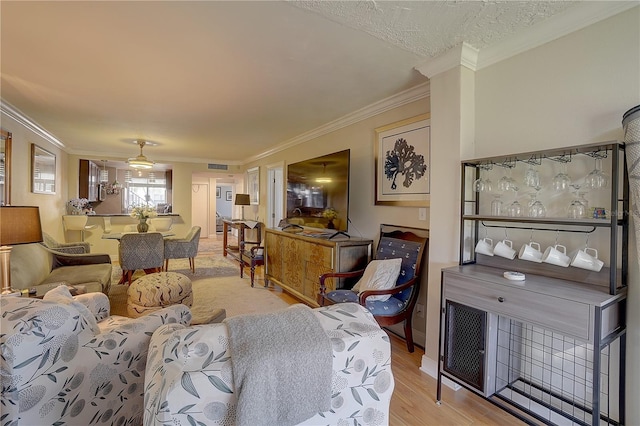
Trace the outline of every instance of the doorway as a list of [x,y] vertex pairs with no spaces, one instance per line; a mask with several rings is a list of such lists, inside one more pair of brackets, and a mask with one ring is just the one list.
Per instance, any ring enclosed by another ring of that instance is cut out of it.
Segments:
[[270,228],[277,227],[281,220],[284,218],[283,213],[284,187],[283,164],[272,166],[268,166],[267,171],[268,175],[267,180],[267,216],[266,225]]

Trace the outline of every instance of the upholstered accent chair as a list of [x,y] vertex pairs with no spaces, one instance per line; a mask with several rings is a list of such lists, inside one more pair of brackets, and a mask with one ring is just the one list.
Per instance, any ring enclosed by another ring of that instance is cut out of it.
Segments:
[[120,240],[119,249],[119,262],[123,273],[121,282],[125,281],[129,284],[131,284],[133,273],[137,270],[143,270],[147,273],[161,271],[164,263],[164,240],[162,234],[157,232],[150,232],[146,233],[139,233],[123,234]]
[[183,238],[174,238],[176,237],[167,238],[164,242],[164,271],[168,270],[169,259],[175,259],[188,258],[191,271],[195,274],[195,258],[197,254],[201,230],[201,226],[193,226],[187,235]]
[[[328,273],[320,276],[320,293],[317,300],[322,307],[336,303],[355,302],[369,309],[381,326],[387,326],[403,322],[408,351],[413,353],[414,349],[412,334],[412,315],[419,293],[423,262],[428,252],[428,230],[416,228],[382,224],[380,230],[380,237],[374,259],[364,270],[341,273]],[[352,289],[339,289],[327,292],[325,282],[329,278],[361,278]],[[394,262],[397,269],[392,272]],[[387,285],[381,285],[385,280]]]
[[90,253],[90,243],[86,242],[81,242],[61,243],[56,240],[51,236],[45,232],[43,232],[43,240],[42,244],[46,247],[57,252],[69,254],[83,254]]
[[0,296],[1,323],[0,346],[0,373],[2,384],[0,399],[3,424],[36,425],[88,425],[92,424],[141,425],[143,420],[144,380],[148,346],[152,334],[160,325],[172,323],[190,325],[190,309],[183,305],[174,305],[136,319],[110,315],[109,298],[101,293],[90,293],[72,297],[64,285],[48,292],[43,300],[28,297]]

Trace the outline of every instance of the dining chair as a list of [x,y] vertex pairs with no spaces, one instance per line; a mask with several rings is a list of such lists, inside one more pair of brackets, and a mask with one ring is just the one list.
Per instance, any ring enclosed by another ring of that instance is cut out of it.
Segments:
[[123,234],[120,240],[119,249],[119,261],[123,274],[120,283],[126,282],[131,285],[133,273],[137,270],[143,270],[147,273],[162,271],[164,260],[164,240],[162,234],[158,232],[149,232],[147,233],[137,233]]
[[197,254],[201,230],[201,226],[193,226],[187,235],[183,238],[167,238],[164,242],[164,270],[167,271],[168,267],[169,259],[174,259],[189,258],[189,265],[192,273],[195,273],[195,258]]

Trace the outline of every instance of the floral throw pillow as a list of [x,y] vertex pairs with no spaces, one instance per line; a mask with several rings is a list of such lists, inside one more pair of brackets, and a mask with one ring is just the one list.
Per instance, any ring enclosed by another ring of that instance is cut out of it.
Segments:
[[[389,289],[395,286],[398,277],[401,269],[402,258],[394,258],[396,259],[375,260],[371,261],[367,266],[363,275],[352,289],[360,294],[366,290],[378,290]],[[389,299],[391,295],[382,295],[380,296],[372,296],[366,299],[371,300],[385,301]]]

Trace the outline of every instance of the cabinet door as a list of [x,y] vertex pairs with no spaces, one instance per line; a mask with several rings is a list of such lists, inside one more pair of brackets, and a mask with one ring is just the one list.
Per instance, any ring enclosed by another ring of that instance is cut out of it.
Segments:
[[[315,301],[316,297],[319,293],[319,276],[325,273],[334,272],[332,265],[332,261],[334,254],[334,248],[315,244],[308,244],[308,255],[306,259],[304,293],[308,297]],[[327,281],[328,286],[327,291],[335,290],[333,279]]]
[[486,312],[456,302],[446,301],[443,370],[462,380],[477,389],[484,392],[485,338],[487,316]]
[[304,241],[293,238],[286,237],[282,237],[283,251],[283,259],[282,282],[293,290],[303,294],[304,280],[304,263],[307,256],[307,250],[308,244]]
[[267,232],[265,237],[266,243],[267,258],[266,259],[266,268],[267,274],[275,280],[282,281],[283,255],[283,238],[277,235]]

